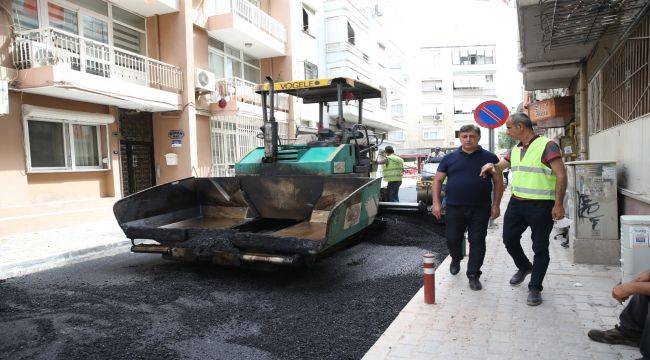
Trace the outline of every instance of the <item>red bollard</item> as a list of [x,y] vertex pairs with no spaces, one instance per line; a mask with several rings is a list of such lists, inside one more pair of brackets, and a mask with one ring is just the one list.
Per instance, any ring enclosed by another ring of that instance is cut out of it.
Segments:
[[435,273],[434,254],[428,253],[423,255],[424,286],[424,300],[426,304],[435,304]]

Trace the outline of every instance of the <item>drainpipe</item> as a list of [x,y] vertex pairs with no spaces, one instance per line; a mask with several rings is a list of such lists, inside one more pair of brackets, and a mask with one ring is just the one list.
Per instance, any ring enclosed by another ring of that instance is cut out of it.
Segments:
[[579,151],[579,160],[588,160],[588,143],[589,137],[588,133],[587,96],[588,87],[587,82],[586,63],[583,63],[580,70],[579,77],[579,88],[580,104],[579,108],[580,116],[580,128]]

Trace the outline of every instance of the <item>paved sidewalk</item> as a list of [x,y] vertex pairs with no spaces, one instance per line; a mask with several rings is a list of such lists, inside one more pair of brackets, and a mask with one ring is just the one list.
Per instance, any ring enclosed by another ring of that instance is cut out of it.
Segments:
[[[470,290],[465,273],[467,258],[463,260],[460,273],[454,276],[449,273],[449,256],[436,270],[436,305],[424,304],[423,289],[419,291],[367,353],[363,359],[567,359],[636,359],[641,357],[638,348],[601,344],[589,340],[586,334],[590,328],[606,329],[616,324],[622,307],[611,296],[611,289],[620,279],[620,268],[614,266],[574,265],[569,257],[569,250],[560,246],[560,240],[551,240],[551,261],[544,283],[543,304],[536,307],[526,306],[528,276],[523,284],[513,288],[508,281],[516,269],[501,240],[501,221],[488,232],[486,257],[481,278],[484,288],[477,292]],[[532,259],[530,231],[523,235],[523,244],[528,256]]]
[[130,242],[124,235],[115,220],[105,220],[71,227],[11,235],[0,237],[0,279],[18,276],[91,259],[115,254],[129,250]]

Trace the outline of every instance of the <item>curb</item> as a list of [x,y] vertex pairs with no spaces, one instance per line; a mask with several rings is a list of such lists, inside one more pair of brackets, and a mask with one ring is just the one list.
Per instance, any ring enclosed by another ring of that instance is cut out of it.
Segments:
[[67,252],[52,256],[4,265],[0,265],[0,280],[26,275],[32,273],[99,258],[114,255],[128,251],[131,245],[131,241],[127,239],[116,242]]

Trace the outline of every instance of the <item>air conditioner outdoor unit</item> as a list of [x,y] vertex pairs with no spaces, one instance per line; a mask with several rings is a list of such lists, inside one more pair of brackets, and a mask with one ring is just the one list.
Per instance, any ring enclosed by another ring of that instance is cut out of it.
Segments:
[[205,70],[196,68],[195,77],[195,91],[202,93],[212,92],[216,90],[215,76],[212,72]]

